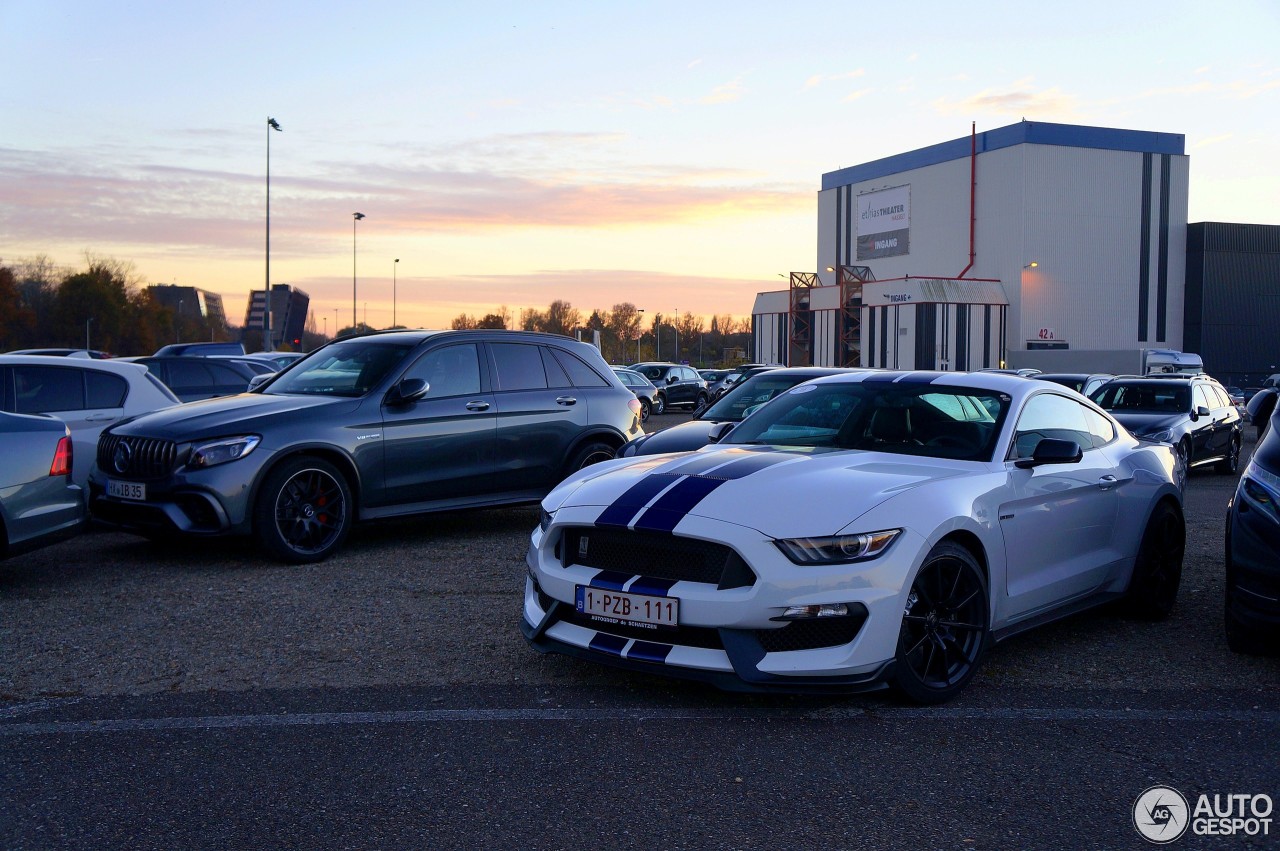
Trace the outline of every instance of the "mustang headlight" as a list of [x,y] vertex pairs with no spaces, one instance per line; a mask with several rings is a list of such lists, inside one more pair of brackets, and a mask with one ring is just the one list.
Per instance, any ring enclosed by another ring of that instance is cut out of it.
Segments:
[[540,518],[539,527],[541,532],[545,533],[551,524],[554,518],[554,512],[549,512],[544,508],[540,508]]
[[848,563],[876,558],[886,551],[902,530],[893,529],[868,533],[809,538],[777,539],[774,543],[796,565],[818,565]]
[[190,469],[202,469],[241,459],[251,453],[262,440],[258,435],[246,435],[193,444],[187,465]]

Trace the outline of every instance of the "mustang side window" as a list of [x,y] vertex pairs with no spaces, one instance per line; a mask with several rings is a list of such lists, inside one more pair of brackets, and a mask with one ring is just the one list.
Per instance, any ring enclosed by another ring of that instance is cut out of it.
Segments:
[[1083,406],[1073,400],[1050,393],[1041,393],[1034,396],[1028,401],[1019,417],[1011,457],[1016,459],[1031,457],[1040,441],[1047,438],[1070,440],[1076,443],[1086,452],[1094,447],[1094,441],[1088,427]]

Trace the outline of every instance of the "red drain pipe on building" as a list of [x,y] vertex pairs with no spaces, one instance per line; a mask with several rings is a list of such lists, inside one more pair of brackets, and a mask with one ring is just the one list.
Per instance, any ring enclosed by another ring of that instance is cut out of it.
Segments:
[[976,204],[976,122],[972,122],[971,127],[971,176],[970,199],[970,227],[969,250],[969,264],[955,277],[964,278],[966,273],[971,269],[974,264],[976,255],[975,248]]

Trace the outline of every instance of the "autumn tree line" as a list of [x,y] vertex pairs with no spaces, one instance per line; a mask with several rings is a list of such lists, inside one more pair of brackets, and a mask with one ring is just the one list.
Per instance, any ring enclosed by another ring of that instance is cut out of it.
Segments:
[[[209,324],[203,316],[179,314],[158,302],[131,263],[86,254],[83,269],[67,270],[42,257],[9,265],[0,260],[0,352],[30,348],[92,348],[120,356],[151,354],[167,342],[241,340],[240,327]],[[750,358],[750,321],[727,315],[704,318],[688,312],[681,314],[647,314],[628,301],[585,315],[565,300],[555,300],[545,310],[524,309],[514,313],[505,305],[479,318],[463,313],[450,323],[453,329],[486,328],[533,330],[591,340],[598,330],[602,353],[611,363],[630,363],[647,360],[686,361],[697,366],[734,365]],[[247,352],[261,349],[261,331],[248,328],[242,338]],[[302,348],[307,351],[323,343],[325,338],[309,329]],[[338,331],[338,335],[376,331],[362,324]]]
[[610,363],[630,363],[653,360],[687,362],[702,367],[729,366],[746,361],[750,358],[751,320],[730,315],[712,316],[709,320],[691,313],[647,314],[629,302],[614,304],[610,310],[594,309],[587,316],[567,301],[555,300],[545,310],[525,309],[515,314],[505,305],[478,318],[464,313],[452,319],[451,327],[455,329],[490,328],[513,328],[559,334],[591,341],[598,330],[602,354]]

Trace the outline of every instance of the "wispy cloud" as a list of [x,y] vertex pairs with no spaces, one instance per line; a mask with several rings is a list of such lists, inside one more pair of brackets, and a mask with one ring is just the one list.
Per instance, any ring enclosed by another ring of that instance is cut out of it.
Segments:
[[739,101],[745,93],[745,87],[740,77],[729,82],[715,87],[711,93],[701,98],[699,102],[703,104],[721,104]]
[[1234,134],[1228,133],[1202,139],[1194,143],[1192,147],[1198,149],[1208,147],[1234,138]]
[[848,93],[842,98],[842,102],[853,102],[858,100],[869,94],[873,91],[871,88],[864,88]]
[[935,99],[932,104],[937,111],[946,114],[960,114],[991,113],[1024,117],[1042,117],[1051,116],[1056,120],[1069,119],[1079,111],[1079,98],[1055,87],[1041,90],[1034,89],[1029,81],[1018,81],[1006,89],[985,89],[970,96],[956,100],[944,98]]

